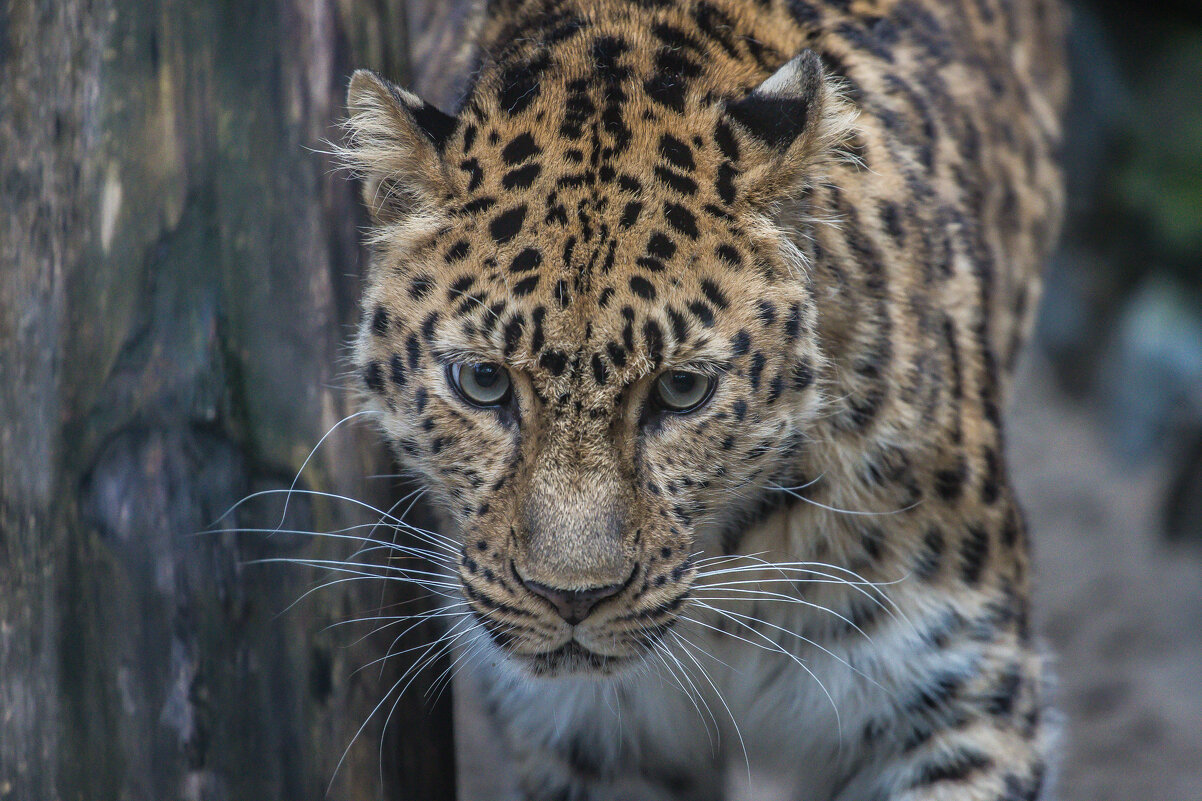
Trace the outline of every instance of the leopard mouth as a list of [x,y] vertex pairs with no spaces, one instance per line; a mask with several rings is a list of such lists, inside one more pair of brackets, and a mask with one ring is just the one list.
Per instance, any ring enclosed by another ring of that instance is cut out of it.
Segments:
[[615,675],[640,662],[663,634],[676,623],[674,619],[647,628],[629,643],[632,647],[632,653],[611,655],[594,650],[577,639],[571,639],[552,649],[534,653],[524,653],[512,649],[510,636],[502,629],[491,626],[485,627],[495,643],[505,652],[508,659],[532,676],[542,678],[573,676],[605,677]]
[[592,651],[575,640],[570,641],[550,651],[529,655],[514,655],[534,676],[545,677],[573,675],[611,675],[632,661],[633,657],[627,656],[609,656]]
[[[546,632],[507,622],[483,610],[471,607],[472,615],[508,662],[530,677],[586,676],[599,677],[611,676],[642,662],[677,622],[677,612],[690,595],[686,589],[650,608],[615,612],[611,610],[594,626],[569,626],[569,631]],[[464,582],[465,594],[470,598],[478,598],[470,584]],[[638,573],[637,568],[623,586],[629,585]]]

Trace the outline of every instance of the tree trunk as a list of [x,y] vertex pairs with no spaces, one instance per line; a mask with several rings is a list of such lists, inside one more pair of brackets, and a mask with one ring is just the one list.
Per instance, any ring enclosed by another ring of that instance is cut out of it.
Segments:
[[[434,703],[411,687],[393,713],[384,750],[378,748],[391,699],[372,717],[335,774],[335,768],[363,722],[412,661],[407,655],[355,672],[387,652],[397,628],[357,641],[368,629],[325,626],[406,598],[374,581],[348,581],[316,592],[280,615],[321,577],[297,565],[253,562],[266,558],[347,558],[355,544],[297,533],[253,534],[233,529],[329,531],[380,517],[332,497],[293,494],[281,527],[282,496],[268,495],[240,507],[205,534],[229,506],[252,492],[288,488],[315,444],[356,406],[343,375],[364,255],[358,243],[364,220],[354,186],[333,172],[322,141],[336,138],[349,71],[366,65],[404,82],[409,44],[400,0],[267,0],[131,3],[80,0],[0,0],[0,799],[231,799],[296,801],[330,799],[437,799],[454,797],[448,695]],[[357,420],[339,427],[312,457],[296,487],[349,496],[384,510],[400,497],[396,483],[364,477],[394,472],[367,423]]]

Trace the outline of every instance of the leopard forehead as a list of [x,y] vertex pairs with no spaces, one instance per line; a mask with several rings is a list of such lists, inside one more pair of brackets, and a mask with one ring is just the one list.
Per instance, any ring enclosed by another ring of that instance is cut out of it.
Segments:
[[[514,53],[487,74],[460,113],[453,129],[438,144],[450,191],[443,200],[439,225],[417,238],[406,232],[390,256],[399,268],[380,272],[368,296],[375,311],[422,323],[419,342],[447,357],[497,361],[525,368],[547,380],[588,369],[599,387],[620,386],[669,364],[724,362],[760,332],[774,348],[796,339],[807,289],[797,250],[744,196],[744,165],[761,166],[763,145],[730,121],[699,62],[664,43],[683,35],[659,24],[652,38],[634,43],[612,32],[596,31],[565,52],[536,47]],[[753,86],[763,75],[743,67],[742,81]],[[671,86],[662,77],[669,66],[683,77]]]
[[[616,170],[608,184],[603,166],[576,187],[577,174],[531,158],[524,164],[544,174],[524,190],[492,193],[491,182],[504,182],[504,174],[480,181],[480,194],[464,204],[473,208],[445,226],[409,256],[402,307],[410,319],[422,318],[425,341],[444,353],[480,357],[562,374],[566,358],[581,351],[590,354],[595,369],[628,373],[627,379],[669,362],[722,361],[729,357],[723,342],[775,303],[783,305],[782,326],[789,306],[804,301],[798,287],[780,280],[789,271],[779,243],[762,234],[757,238],[731,214],[707,214],[671,188]],[[475,170],[502,164],[507,143],[503,139],[489,150],[477,144]],[[682,180],[700,180],[704,171],[698,168],[678,173]],[[527,130],[514,139],[535,140]]]

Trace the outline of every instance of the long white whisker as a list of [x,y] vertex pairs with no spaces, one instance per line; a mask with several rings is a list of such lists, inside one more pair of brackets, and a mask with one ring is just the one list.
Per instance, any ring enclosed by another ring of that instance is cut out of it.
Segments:
[[[696,711],[705,729],[711,750],[711,754],[716,754],[715,734],[720,736],[720,728],[712,711],[680,660],[663,643],[653,640],[653,651],[664,665],[669,675],[677,684]],[[680,670],[681,675],[679,678],[665,658],[666,654]],[[714,726],[713,733],[705,719],[707,714]],[[692,694],[684,685],[685,680],[692,689]],[[702,704],[705,709],[705,714],[702,713]]]
[[716,696],[725,709],[732,722],[738,740],[745,759],[749,785],[751,781],[751,772],[749,756],[738,722],[729,706],[708,673],[688,649],[690,646],[697,649],[697,646],[674,632],[671,632],[683,647],[682,653],[686,656],[696,665],[702,676],[714,691]]
[[[737,623],[756,635],[772,646],[769,650],[773,650],[786,655],[814,679],[828,699],[832,706],[836,719],[840,742],[842,742],[842,734],[841,717],[836,702],[824,684],[810,668],[798,657],[773,640],[754,628],[733,618],[728,618]],[[713,611],[724,615],[723,610],[709,607]],[[731,634],[729,632],[722,633]]]
[[403,520],[381,510],[363,501],[339,494],[314,490],[297,490],[269,489],[254,493],[239,501],[240,504],[260,496],[279,494],[290,492],[340,500],[366,509],[390,521],[395,525],[403,528],[426,540],[429,544],[447,549],[449,553],[457,555],[460,546],[451,539],[430,531],[418,528]]
[[[374,575],[352,576],[330,580],[307,590],[294,601],[274,616],[278,618],[306,599],[310,595],[323,589],[343,583],[361,581],[390,581],[389,577]],[[456,600],[456,596],[431,589],[430,593],[447,599]]]
[[[488,648],[488,639],[486,634],[463,649],[458,657],[453,660],[444,673],[446,677],[434,697],[433,702],[437,703],[447,688],[452,685],[455,678],[477,655]],[[426,694],[427,698],[442,679],[442,675],[431,684]],[[476,624],[474,631],[483,630],[481,624]],[[512,630],[511,625],[502,631]]]
[[[349,752],[370,721],[408,675],[412,672],[414,677],[420,673],[420,668],[415,672],[413,668],[422,665],[429,650],[428,648],[416,662],[393,684],[380,701],[371,711],[357,730],[339,760],[334,770],[326,792],[328,797],[339,771]],[[431,644],[430,649],[443,642],[446,637],[445,635]],[[399,693],[398,698],[402,695],[410,684],[406,683]],[[442,648],[448,647],[453,640],[448,642]],[[434,655],[435,660],[443,649]],[[410,683],[414,679],[410,678]]]
[[773,485],[766,485],[766,488],[778,491],[783,491],[797,499],[828,511],[841,514],[860,516],[888,516],[905,512],[917,507],[921,501],[917,501],[905,507],[894,510],[882,512],[860,511],[843,509],[821,503],[787,488]]
[[[410,631],[426,622],[446,617],[455,617],[463,615],[465,611],[450,612],[409,617],[411,624],[390,643],[389,650],[386,654],[385,659],[391,652],[391,648]],[[361,637],[350,645],[357,644],[396,624],[404,621],[398,620],[391,623],[381,625]],[[415,647],[421,647],[422,643]]]
[[[790,595],[762,590],[748,590],[732,587],[714,587],[715,590],[723,590],[735,593],[744,593],[747,597],[737,595],[733,597],[725,596],[714,596],[703,598],[695,595],[694,599],[700,603],[704,600],[715,601],[745,602],[749,601],[780,602],[796,604],[827,613],[835,617],[860,634],[871,643],[873,639],[858,626],[855,622],[838,612],[822,605]],[[698,591],[703,588],[693,588]]]
[[[291,494],[304,470],[323,443],[340,427],[349,421],[368,415],[377,415],[382,413],[377,410],[361,410],[345,417],[333,425],[319,440],[306,457],[296,474],[288,490],[278,528],[283,527],[290,501]],[[231,507],[217,519],[221,520],[225,517],[244,501],[249,499],[252,495]]]
[[[882,605],[882,597],[892,607],[892,611],[886,610],[893,618],[902,620],[913,628],[913,625],[899,605],[880,588],[904,581],[908,576],[888,582],[872,582],[848,568],[821,562],[795,562],[775,563],[759,559],[754,555],[748,557],[763,567],[758,567],[754,564],[735,568],[725,568],[733,573],[743,569],[753,573],[763,570],[774,570],[782,574],[797,571],[809,571],[854,588],[879,606]],[[829,574],[824,571],[835,571],[848,574],[857,580],[849,581],[839,576]],[[863,587],[873,587],[881,597],[879,598],[867,592]],[[760,581],[776,581],[776,579],[764,579]],[[714,570],[708,575],[719,575]],[[703,571],[698,578],[707,573]],[[815,568],[823,569],[818,572]]]
[[[776,570],[783,572],[791,572],[811,574],[835,579],[841,583],[850,585],[876,587],[889,586],[900,583],[905,579],[898,579],[889,581],[875,582],[867,579],[853,580],[841,577],[836,577],[814,567],[803,567],[797,566],[805,563],[763,563],[765,564],[747,565],[698,572],[696,578],[739,573],[752,573]],[[828,567],[822,563],[810,563],[817,566]]]
[[382,622],[382,624],[351,644],[353,645],[390,627],[406,621],[433,619],[443,617],[453,617],[464,613],[460,611],[450,611],[453,606],[467,606],[465,601],[425,612],[403,615],[376,616],[352,618],[336,621],[325,626],[321,630],[326,631],[343,626],[376,622]]
[[[880,590],[880,586],[888,586],[889,583],[882,583],[858,581],[852,581],[815,570],[797,570],[817,577],[815,578],[768,578],[732,580],[697,585],[697,589],[711,589],[742,585],[783,584],[794,586],[801,584],[829,584],[849,586],[869,599],[892,617],[898,617],[893,608],[887,607],[884,602],[888,601],[891,607],[896,607],[896,603],[892,601],[887,594]],[[762,573],[764,567],[750,570],[728,571],[732,573]],[[875,596],[862,588],[870,587],[876,590],[884,600]],[[725,571],[696,576],[698,580],[716,575],[721,575]]]
[[375,545],[379,547],[446,564],[453,565],[457,561],[448,556],[434,551],[354,534],[344,533],[358,529],[378,527],[378,523],[363,523],[328,532],[319,532],[303,530],[254,528],[246,529],[233,529],[233,533],[275,533],[353,541]]
[[[699,601],[698,604],[730,619],[736,618],[757,623],[781,632],[813,647],[823,652],[879,688],[892,695],[892,693],[871,677],[845,660],[844,658],[813,640],[789,629],[758,618],[729,610],[725,610],[710,606]],[[755,628],[745,623],[740,624],[753,630]]]
[[[397,500],[387,511],[390,516],[400,504],[409,498],[413,499],[403,512],[398,516],[404,520],[415,504],[425,493],[424,489],[420,488]],[[449,569],[453,569],[454,562],[449,556],[441,556],[439,561]],[[394,546],[401,529],[390,525],[392,532],[391,542]],[[387,586],[380,586],[380,603],[383,604]],[[376,523],[376,526],[385,525],[385,520],[382,516]],[[373,527],[370,534],[374,535],[375,527]]]
[[[282,563],[293,564],[361,576],[369,576],[384,580],[397,580],[395,577],[372,572],[367,568],[373,568],[403,575],[404,581],[425,586],[434,586],[446,588],[454,588],[460,586],[455,582],[441,580],[446,578],[443,574],[420,570],[386,565],[373,565],[365,563],[336,560],[277,557],[270,557],[246,561],[242,564],[261,564]],[[410,576],[435,576],[439,581],[421,578],[410,578]]]
[[[680,620],[702,627],[743,642],[751,646],[772,652],[777,652],[780,648],[772,648],[762,644],[754,642],[742,636],[705,622],[692,617],[681,615]],[[703,608],[714,610],[712,608],[702,604]]]
[[[811,578],[801,579],[787,578],[775,579],[771,578],[730,580],[699,585],[692,589],[699,590],[715,590],[750,585],[754,586],[774,584],[784,584],[790,586],[795,586],[801,584],[827,584],[847,586],[855,590],[860,594],[867,598],[892,617],[897,617],[893,609],[885,605],[884,601],[888,599],[893,606],[893,602],[882,592],[883,599],[875,596],[863,589],[864,584],[856,582],[848,582],[836,576],[828,576],[824,578]],[[795,596],[786,596],[792,598]]]
[[359,672],[377,664],[381,664],[381,675],[382,675],[384,663],[391,658],[436,644],[452,634],[463,622],[470,622],[470,615],[465,613],[463,619],[451,625],[432,643],[422,642],[399,651],[393,651],[397,644],[413,629],[425,622],[424,620],[414,621],[403,631],[395,637],[383,656],[374,659],[354,670],[350,676],[354,676]]

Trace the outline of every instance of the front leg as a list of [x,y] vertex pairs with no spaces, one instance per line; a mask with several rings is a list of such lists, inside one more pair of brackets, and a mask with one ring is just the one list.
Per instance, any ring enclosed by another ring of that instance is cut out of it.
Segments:
[[[900,738],[893,756],[883,761],[878,792],[866,796],[894,801],[1037,801],[1044,797],[1055,722],[1046,707],[1043,676],[1039,658],[1031,653],[998,661],[960,686],[953,682],[936,686],[913,704],[897,729]],[[840,795],[850,801],[853,795]]]
[[891,801],[1036,801],[1043,797],[1047,769],[1045,756],[1030,742],[1012,732],[1002,731],[986,723],[965,731],[943,736],[898,760],[888,771],[894,775],[893,786],[884,797]]

